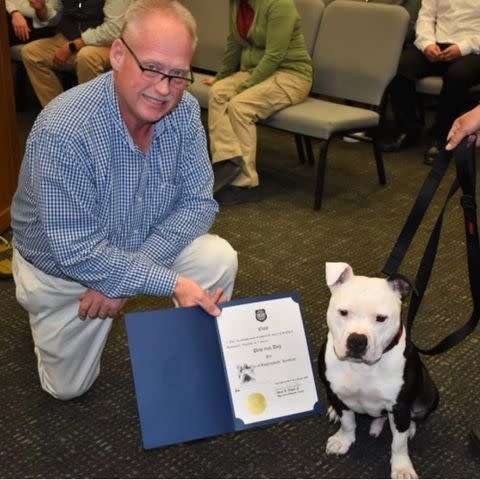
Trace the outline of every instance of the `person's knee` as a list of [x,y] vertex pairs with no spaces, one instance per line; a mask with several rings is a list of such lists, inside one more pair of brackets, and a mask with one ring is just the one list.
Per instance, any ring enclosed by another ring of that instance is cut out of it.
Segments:
[[239,265],[238,264],[237,252],[233,248],[228,241],[216,235],[208,235],[204,240],[209,244],[203,249],[202,256],[206,266],[210,265],[215,265],[219,268],[235,276]]
[[86,386],[79,382],[68,383],[61,381],[51,381],[51,379],[47,382],[42,382],[42,389],[51,395],[55,398],[59,400],[66,401],[79,397],[88,391],[90,385]]
[[108,66],[105,62],[101,54],[97,51],[95,47],[87,46],[79,50],[76,57],[76,65],[77,75],[79,83],[83,83],[92,79],[101,74],[106,70]]
[[37,51],[36,42],[34,41],[24,45],[21,50],[21,54],[22,60],[25,64],[31,64],[36,62],[37,60],[38,55]]

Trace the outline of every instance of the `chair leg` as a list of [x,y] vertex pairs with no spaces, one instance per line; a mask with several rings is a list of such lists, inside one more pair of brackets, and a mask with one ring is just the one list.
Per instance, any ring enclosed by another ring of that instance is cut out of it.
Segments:
[[374,153],[376,163],[378,178],[381,185],[386,185],[386,177],[383,159],[383,157],[379,143],[379,130],[377,127],[373,132],[373,142],[372,142]]
[[327,154],[330,138],[321,143],[320,150],[319,159],[316,172],[315,182],[314,205],[314,210],[318,210],[321,208],[323,193],[325,177],[326,163]]
[[299,134],[295,134],[294,137],[295,137],[295,141],[297,152],[298,159],[301,164],[305,164],[305,153],[302,140],[303,136]]
[[309,165],[314,165],[314,155],[312,145],[311,137],[305,136],[304,139],[307,154],[307,158]]

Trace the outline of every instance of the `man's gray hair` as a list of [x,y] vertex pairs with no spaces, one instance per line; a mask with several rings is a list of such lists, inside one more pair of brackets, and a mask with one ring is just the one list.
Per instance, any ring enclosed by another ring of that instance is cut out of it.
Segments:
[[125,14],[123,27],[121,33],[122,36],[127,29],[136,29],[138,24],[153,13],[161,13],[178,19],[184,24],[191,36],[193,51],[196,48],[198,41],[196,21],[190,11],[177,0],[134,0],[130,5]]

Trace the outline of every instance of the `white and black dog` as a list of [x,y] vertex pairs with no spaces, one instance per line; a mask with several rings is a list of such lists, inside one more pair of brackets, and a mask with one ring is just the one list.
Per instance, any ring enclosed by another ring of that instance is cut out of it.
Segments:
[[438,390],[421,361],[418,353],[406,335],[401,320],[401,302],[410,294],[411,286],[402,278],[388,279],[355,276],[352,269],[347,263],[326,263],[326,281],[332,293],[327,313],[328,337],[320,352],[319,359],[319,374],[325,385],[330,406],[327,413],[331,421],[340,421],[341,428],[327,440],[326,454],[345,454],[355,439],[355,413],[366,414],[374,417],[370,429],[370,434],[376,437],[380,435],[387,416],[393,436],[391,450],[391,478],[418,478],[408,453],[408,439],[414,435],[417,420],[424,420],[437,405],[439,398]]

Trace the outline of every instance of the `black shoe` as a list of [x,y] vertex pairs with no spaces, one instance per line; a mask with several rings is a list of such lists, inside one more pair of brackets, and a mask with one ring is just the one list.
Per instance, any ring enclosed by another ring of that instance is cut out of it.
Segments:
[[214,193],[214,197],[218,203],[222,206],[227,206],[250,202],[254,202],[258,201],[258,187],[238,187],[229,185],[224,188],[215,194]]
[[385,141],[381,142],[380,146],[381,152],[387,153],[399,151],[418,144],[420,137],[420,131],[416,130],[412,130],[408,131],[402,132],[397,135],[390,141]]
[[472,443],[476,448],[478,452],[479,451],[480,453],[480,426],[476,427],[474,427],[471,429],[470,436]]
[[223,161],[219,162],[213,164],[214,180],[213,192],[215,193],[219,191],[224,187],[231,183],[238,176],[241,171],[242,158],[237,156]]
[[430,166],[434,164],[440,154],[441,143],[438,139],[434,139],[428,148],[424,153],[424,158],[423,163],[426,165]]

